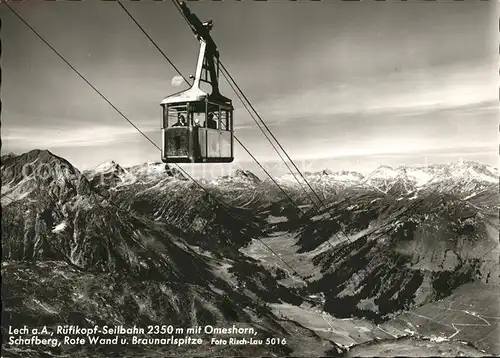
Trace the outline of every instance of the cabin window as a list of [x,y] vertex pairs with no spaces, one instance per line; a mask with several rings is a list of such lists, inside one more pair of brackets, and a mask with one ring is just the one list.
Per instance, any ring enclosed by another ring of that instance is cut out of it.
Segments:
[[229,131],[231,130],[230,121],[230,111],[226,110],[222,110],[221,113],[221,118],[223,129]]
[[168,107],[167,119],[167,123],[172,127],[188,126],[191,119],[188,114],[187,105],[173,105]]
[[226,126],[225,125],[225,111],[221,110],[219,110],[218,115],[218,126],[219,130],[227,130]]
[[207,128],[212,129],[218,129],[218,113],[215,111],[211,111],[207,113],[206,126]]
[[210,129],[216,129],[222,131],[232,131],[232,110],[213,103],[208,103],[206,107],[205,126]]

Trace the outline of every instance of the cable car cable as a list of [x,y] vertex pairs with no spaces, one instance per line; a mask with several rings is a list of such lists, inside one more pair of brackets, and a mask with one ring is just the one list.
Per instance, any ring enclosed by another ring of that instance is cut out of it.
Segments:
[[[279,142],[272,133],[267,126],[263,121],[244,94],[240,88],[240,91],[259,118],[268,131],[278,144],[288,158],[292,163],[295,168],[304,180],[308,186],[314,194],[318,200],[328,213],[333,220],[334,218],[332,214],[329,210],[330,209],[319,196],[311,186],[292,160],[288,155],[284,149],[279,143]],[[178,0],[172,0],[185,20],[187,21],[190,27],[189,21],[185,17],[177,1]],[[347,240],[348,242],[352,243],[348,236],[340,225],[339,226],[341,231]],[[228,73],[229,77],[230,75],[227,70],[221,62],[223,68],[223,72],[224,70]],[[327,240],[328,244],[334,248],[334,246]],[[356,272],[356,276],[360,279],[360,275]],[[382,343],[377,340],[375,340],[375,343]],[[233,80],[233,81],[237,87],[237,83]]]
[[[326,212],[328,212],[332,219],[334,218],[330,211],[329,212],[330,208],[326,204],[320,197],[312,187],[305,177],[301,172],[294,162],[290,157],[286,151],[279,142],[267,125],[263,120],[249,100],[245,95],[234,79],[226,68],[222,62],[220,62],[223,71],[221,72],[226,72],[229,77],[236,87],[240,92],[259,119],[264,126],[271,135],[278,145],[280,147],[292,164],[302,178],[324,208]],[[348,236],[340,225],[340,229],[345,237],[348,238]]]
[[[44,43],[62,60],[85,82],[103,99],[124,119],[131,125],[144,137],[154,146],[161,151],[161,148],[150,138],[142,131],[126,116],[115,106],[90,82],[72,65],[52,46],[32,27],[12,8],[9,4],[5,2],[5,4],[18,19],[24,23],[40,40]],[[181,167],[177,165],[180,170],[191,180],[208,194],[211,195],[209,191],[200,184],[188,173]],[[218,198],[214,197],[217,202],[218,200],[221,205],[229,207],[229,205],[219,200]]]
[[152,140],[131,121],[116,107],[91,83],[73,66],[53,47],[40,35],[36,31],[33,27],[32,27],[16,12],[12,8],[6,1],[5,4],[11,11],[21,21],[46,45],[62,60],[82,79],[103,99],[124,119],[131,125],[152,144],[156,147],[161,150]]
[[[309,188],[311,190],[325,210],[333,220],[337,221],[334,216],[330,211],[330,208],[326,204],[319,196],[310,184],[297,166],[280,143],[258,113],[255,108],[250,101],[243,92],[239,86],[221,61],[219,59],[219,62],[222,68],[222,72],[227,74],[236,87],[247,102],[253,111],[278,145],[292,164]],[[175,6],[191,29],[191,25],[189,21],[185,16],[182,10],[178,0],[172,0]],[[352,243],[349,237],[342,227],[339,221],[339,227],[340,231],[348,242]],[[333,249],[335,248],[331,242],[328,239],[327,242]],[[361,280],[361,277],[356,272],[356,276]],[[337,234],[333,234],[338,238],[340,242],[340,239]],[[313,204],[318,208],[321,208],[315,203]],[[244,107],[248,110],[246,106]]]
[[[219,62],[223,69],[222,73],[226,80],[240,100],[245,107],[245,108],[257,125],[262,132],[271,144],[282,160],[290,171],[292,175],[296,180],[309,198],[314,206],[318,207],[307,191],[305,189],[302,184],[295,175],[295,173],[291,169],[288,164],[281,155],[275,146],[269,138],[262,129],[238,93],[234,88],[224,72],[225,71],[228,76],[232,78],[227,70],[224,66],[220,60]],[[280,147],[285,153],[296,169],[302,177],[312,191],[311,186],[300,172],[286,152],[281,146],[277,140],[269,129],[265,124],[261,118],[259,118],[269,132],[273,137]],[[186,17],[184,13],[178,0],[172,0],[174,5],[190,28],[192,27],[190,21]],[[234,84],[239,88],[236,83],[233,78]],[[241,90],[240,91],[245,98],[246,98]],[[247,98],[247,102],[251,105],[251,104]],[[315,193],[317,198],[319,199],[318,195]],[[258,115],[258,114],[254,109],[254,112]]]
[[280,148],[285,154],[288,159],[311,190],[319,201],[321,202],[321,198],[319,196],[314,190],[307,180],[283,147],[279,142],[267,125],[262,119],[252,104],[241,89],[229,72],[220,60],[220,64],[222,69],[229,77],[241,94],[262,124],[264,126],[271,136],[276,142]]
[[223,70],[222,73],[227,82],[233,90],[247,111],[258,127],[264,135],[278,155],[290,172],[302,189],[313,205],[316,205],[314,201],[303,185],[297,177],[286,161],[281,154],[274,144],[265,132],[264,130],[255,118],[253,114],[249,109],[247,105],[241,96],[236,90],[233,85],[228,78]]
[[[284,194],[286,198],[291,201],[295,208],[302,214],[304,214],[303,210],[299,207],[286,191],[278,184],[276,180],[264,167],[255,157],[245,145],[234,134],[234,139],[238,142],[247,153],[257,164],[272,181],[280,190]],[[185,79],[185,80],[189,85],[190,83],[186,78],[167,56],[159,47],[151,37],[147,33],[144,28],[140,25],[129,11],[127,11],[123,4],[119,0],[118,3],[125,12],[129,17],[139,28],[148,39],[158,50],[162,55],[173,67],[176,72]],[[182,14],[184,18],[184,14]]]
[[[273,134],[257,112],[243,92],[239,87],[227,70],[221,62],[223,73],[226,72],[232,81],[239,90],[248,103],[262,123],[266,128],[278,144],[278,145],[289,159],[314,194],[318,199],[324,209],[323,213],[327,212],[329,214],[330,218],[338,222],[340,231],[348,243],[352,244],[353,242],[345,231],[342,227],[341,223],[337,220],[331,212],[331,207],[328,207],[326,204],[319,196],[305,178],[292,160],[288,155],[285,150]],[[333,250],[335,247],[328,239],[327,243]],[[361,282],[362,280],[361,276],[357,272],[354,274]],[[341,241],[338,234],[332,235],[337,238],[340,242]],[[370,268],[369,264],[366,268]]]
[[178,0],[172,0],[173,3],[176,8],[180,13],[182,17],[186,22],[191,29],[192,27],[192,26],[188,19],[186,17],[184,13],[181,8],[181,6]]
[[[266,124],[258,113],[255,108],[243,92],[239,86],[221,61],[219,61],[222,68],[222,72],[227,74],[236,87],[252,109],[253,111],[278,145],[285,154],[299,174],[316,197],[321,204],[325,209],[333,220],[335,220],[335,218],[331,212],[329,211],[330,209],[326,204],[319,196],[310,184],[283,147]],[[191,26],[189,20],[185,16],[182,10],[178,0],[172,0],[175,6],[188,25],[190,28]],[[339,221],[339,229],[345,238],[349,243],[353,243],[352,242],[347,234],[343,229]],[[327,242],[334,249],[333,243],[332,245],[328,239]],[[336,238],[340,241],[339,237],[335,233]],[[314,205],[318,207],[316,202]],[[244,107],[248,110],[246,106]]]
[[[274,144],[269,138],[265,132],[259,124],[252,113],[247,107],[246,103],[243,100],[240,95],[235,89],[232,84],[227,77],[223,70],[222,73],[226,80],[242,103],[247,111],[258,127],[272,146],[290,172],[297,182],[301,187],[306,195],[314,206],[317,206],[313,199],[312,199],[310,195],[305,189],[303,185],[297,177],[286,161],[279,152]],[[174,5],[190,28],[191,28],[191,23],[186,17],[184,13],[181,8],[181,6],[178,0],[172,0]],[[304,212],[300,209],[301,213]]]
[[[338,221],[334,217],[329,208],[326,204],[319,196],[293,161],[266,124],[256,110],[249,100],[245,95],[234,79],[225,67],[223,63],[220,62],[223,72],[226,72],[229,77],[239,91],[248,103],[256,115],[275,141],[285,154],[299,174],[316,197],[321,205],[317,207],[320,208],[321,206],[326,210],[323,212],[328,212],[328,213],[332,219]],[[344,230],[339,221],[339,229],[348,242],[352,243],[347,234]],[[328,241],[326,242],[333,248],[335,247]],[[337,236],[338,239],[338,235],[333,235]]]
[[183,76],[175,65],[161,49],[151,38],[148,34],[142,27],[128,11],[121,2],[122,1],[117,1],[117,2],[122,9],[128,14],[131,19],[139,28],[143,33],[151,42],[156,48],[164,57],[169,63],[179,74],[184,80],[187,84],[188,83],[190,82]]
[[[293,161],[266,124],[243,92],[222,62],[220,62],[223,72],[228,73],[227,74],[236,87],[240,92],[243,97],[248,103],[261,122],[285,154],[299,174],[316,197],[321,205],[330,216],[331,218],[335,220],[333,215],[331,214],[330,209],[326,204],[319,196]],[[340,230],[349,242],[351,242],[347,234],[339,223]]]
[[[257,125],[258,127],[272,146],[273,148],[280,157],[285,165],[288,169],[297,182],[301,187],[306,195],[308,197],[312,204],[316,206],[316,204],[297,177],[286,161],[279,152],[274,144],[269,138],[265,132],[261,127],[251,112],[247,107],[246,103],[243,100],[240,95],[235,89],[232,84],[229,80],[224,72],[222,73],[226,80],[240,100],[251,117]],[[191,28],[191,24],[185,15],[180,6],[179,1],[173,0],[172,1],[174,5],[190,28]],[[299,209],[302,214],[304,212],[300,209]]]
[[[97,93],[117,112],[152,144],[157,148],[162,150],[145,134],[115,106],[94,86],[73,66],[52,46],[32,27],[7,3],[5,1],[5,4],[12,13],[22,22],[45,44],[64,62]],[[302,276],[289,264],[271,248],[259,238],[256,239],[260,242],[284,264],[291,269],[293,273],[303,280],[304,282],[309,283],[306,278]],[[217,198],[187,173],[183,168],[179,167],[187,176],[216,201],[222,205],[229,207],[229,205]],[[111,202],[109,203],[119,208],[119,206]]]
[[[319,196],[312,187],[283,147],[281,145],[278,140],[274,135],[269,128],[262,119],[258,113],[231,75],[222,62],[219,59],[219,62],[222,68],[222,73],[226,72],[229,77],[239,91],[243,97],[248,103],[261,122],[285,154],[299,174],[324,208],[325,210],[334,221],[335,218],[328,207]],[[189,21],[185,16],[178,1],[179,0],[172,0],[172,1],[187,23],[190,28],[191,26]],[[345,238],[347,242],[352,243],[352,242],[347,234],[343,229],[341,224],[339,221],[339,229]],[[328,240],[327,241],[328,245],[333,249],[336,247]],[[362,280],[359,274],[356,272],[355,274],[361,283]],[[333,235],[340,241],[339,235],[335,234]],[[317,203],[313,204],[318,208]],[[244,107],[248,110],[246,106]]]
[[289,194],[285,192],[283,188],[278,184],[274,177],[273,178],[270,174],[254,156],[243,144],[235,135],[234,138],[245,150],[248,154],[259,166],[280,190],[292,203],[298,211],[302,214],[304,214],[303,210],[301,209],[289,195]]

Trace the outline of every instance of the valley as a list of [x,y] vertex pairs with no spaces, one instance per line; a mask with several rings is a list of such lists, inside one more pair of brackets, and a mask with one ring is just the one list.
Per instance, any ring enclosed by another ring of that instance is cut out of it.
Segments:
[[427,356],[466,356],[499,355],[499,308],[498,171],[473,161],[419,168],[381,168],[367,177],[351,172],[305,173],[309,181],[322,197],[322,203],[311,201],[289,177],[276,178],[304,212],[303,216],[269,180],[261,180],[245,169],[203,184],[207,193],[175,169],[155,162],[126,169],[111,161],[84,173],[50,152],[37,150],[19,155],[2,156],[2,280],[4,308],[2,330],[14,323],[30,325],[128,325],[169,324],[186,327],[205,325],[253,327],[259,332],[257,338],[286,337],[286,346],[220,346],[205,344],[200,347],[108,346],[78,349],[70,346],[52,349],[10,347],[2,341],[3,356],[35,356],[42,353],[52,356],[75,356],[121,354],[199,356],[227,355],[262,356],[381,356],[388,355]]

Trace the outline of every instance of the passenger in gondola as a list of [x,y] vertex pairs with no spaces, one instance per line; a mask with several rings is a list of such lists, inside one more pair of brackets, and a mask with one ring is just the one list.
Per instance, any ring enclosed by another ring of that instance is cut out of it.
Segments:
[[179,112],[177,121],[173,126],[173,127],[186,126],[187,126],[187,123],[185,117],[181,114]]
[[194,120],[194,126],[192,134],[193,136],[193,146],[194,158],[200,158],[202,154],[201,153],[200,140],[199,142],[200,134],[200,130],[199,130],[201,126],[200,120],[197,116]]
[[214,118],[214,114],[215,113],[211,112],[208,114],[207,123],[207,127],[213,129],[217,129],[217,124],[215,119]]

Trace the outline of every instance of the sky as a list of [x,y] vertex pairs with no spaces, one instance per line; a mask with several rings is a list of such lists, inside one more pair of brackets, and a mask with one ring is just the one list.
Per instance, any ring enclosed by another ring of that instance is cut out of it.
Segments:
[[[380,165],[408,165],[450,162],[460,159],[473,160],[498,166],[499,76],[498,47],[498,4],[493,1],[386,2],[304,1],[293,2],[282,0],[264,2],[227,0],[223,2],[204,1],[187,3],[202,20],[213,19],[212,35],[218,46],[222,61],[296,165],[305,172],[325,169],[369,171]],[[3,5],[0,9],[2,21],[2,154],[10,152],[20,153],[35,149],[49,149],[83,170],[103,162],[113,160],[125,166],[160,160],[160,152],[116,112]],[[159,104],[164,97],[188,87],[173,81],[176,73],[116,2],[52,2],[30,1],[11,4],[13,8],[118,108],[156,143],[160,146],[161,108]],[[199,44],[171,1],[123,2],[126,7],[186,77],[194,73]],[[284,174],[285,169],[276,153],[223,79],[220,90],[235,103],[235,134],[272,174]],[[222,174],[240,167],[260,172],[245,151],[237,145],[234,164],[182,165],[194,175]]]

